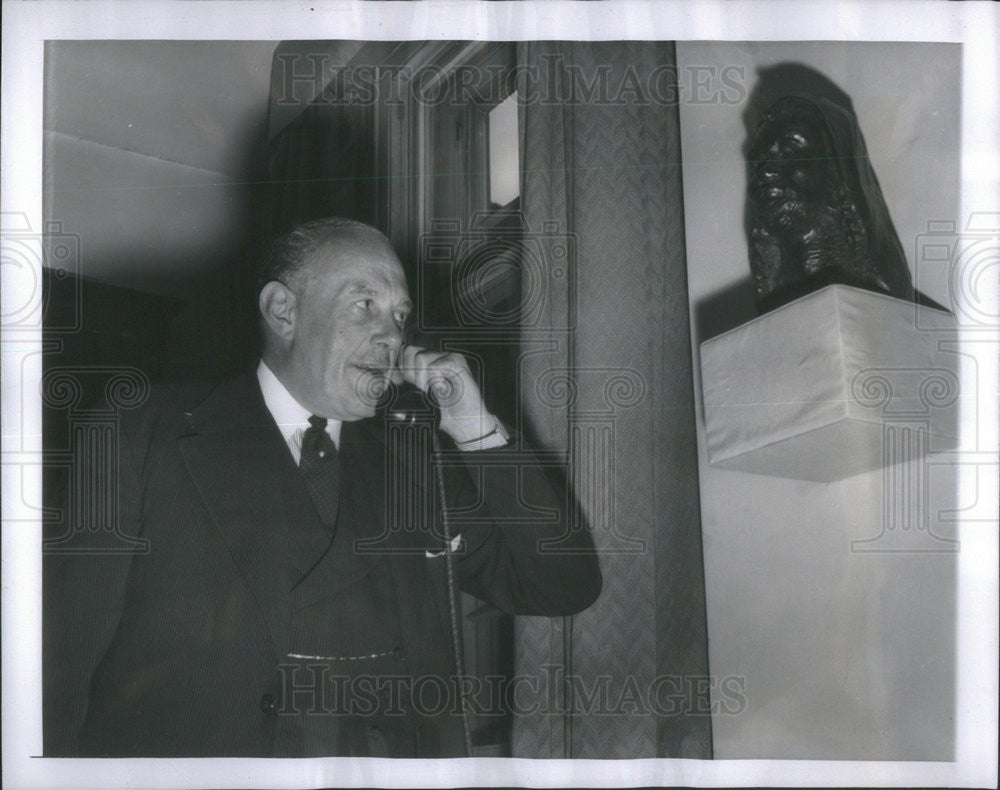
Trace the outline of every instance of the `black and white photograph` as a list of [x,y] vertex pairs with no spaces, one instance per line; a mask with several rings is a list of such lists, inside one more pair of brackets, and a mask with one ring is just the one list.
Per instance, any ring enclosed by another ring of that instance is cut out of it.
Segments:
[[4,2],[2,99],[3,631],[3,782],[11,787],[666,786],[997,786],[998,350],[1000,346],[1000,6],[990,3],[888,3],[614,2]]

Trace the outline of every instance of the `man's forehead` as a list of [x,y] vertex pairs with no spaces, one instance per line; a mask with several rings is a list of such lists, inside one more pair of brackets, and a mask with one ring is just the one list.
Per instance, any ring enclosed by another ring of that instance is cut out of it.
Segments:
[[401,266],[395,257],[342,254],[347,251],[341,250],[341,254],[330,256],[317,255],[311,263],[309,277],[312,284],[309,288],[323,299],[335,299],[358,296],[392,299],[392,303],[409,310],[411,303],[406,279]]
[[393,249],[379,236],[351,235],[353,236],[331,238],[318,245],[312,256],[311,266],[315,274],[322,276],[331,276],[337,279],[345,277],[379,280],[401,280],[405,283],[405,275],[400,262]]

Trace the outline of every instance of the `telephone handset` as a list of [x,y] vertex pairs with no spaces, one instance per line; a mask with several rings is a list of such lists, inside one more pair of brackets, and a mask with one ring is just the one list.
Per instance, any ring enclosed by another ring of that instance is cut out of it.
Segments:
[[427,422],[432,420],[436,424],[439,419],[437,404],[433,395],[426,393],[414,385],[407,382],[402,384],[389,384],[380,398],[376,408],[376,414],[386,420],[406,424],[413,424],[417,422]]

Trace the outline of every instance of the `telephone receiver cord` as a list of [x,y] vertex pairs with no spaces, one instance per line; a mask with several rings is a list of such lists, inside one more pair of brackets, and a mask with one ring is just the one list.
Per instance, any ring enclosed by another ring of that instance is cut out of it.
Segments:
[[[452,644],[459,686],[464,675],[464,664],[459,627],[458,610],[455,589],[455,579],[452,540],[445,493],[445,486],[440,461],[441,446],[435,428],[432,432],[432,447],[442,521],[445,543],[445,557],[449,610],[452,635]],[[464,694],[459,690],[462,708],[462,718],[465,742],[468,755],[472,756],[472,741],[467,704]]]
[[[458,608],[451,533],[443,471],[441,467],[441,447],[436,425],[439,418],[437,400],[432,392],[425,393],[412,385],[393,385],[394,390],[386,394],[385,418],[393,421],[414,426],[419,420],[418,414],[429,406],[435,413],[435,420],[431,428],[433,470],[437,480],[437,487],[445,546],[444,554],[446,569],[446,577],[453,655],[459,683],[464,676],[464,665]],[[467,701],[459,689],[465,744],[468,755],[472,757],[472,741]]]

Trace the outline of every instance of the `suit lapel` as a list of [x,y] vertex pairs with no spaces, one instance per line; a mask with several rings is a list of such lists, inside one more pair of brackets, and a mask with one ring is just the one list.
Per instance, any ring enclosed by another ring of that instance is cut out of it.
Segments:
[[279,650],[284,650],[287,641],[289,609],[288,519],[300,517],[316,518],[315,513],[297,513],[304,506],[311,507],[310,500],[289,496],[303,486],[293,460],[281,434],[265,406],[255,376],[251,374],[221,385],[197,408],[186,414],[191,431],[177,440],[186,465],[223,540],[259,604]]

